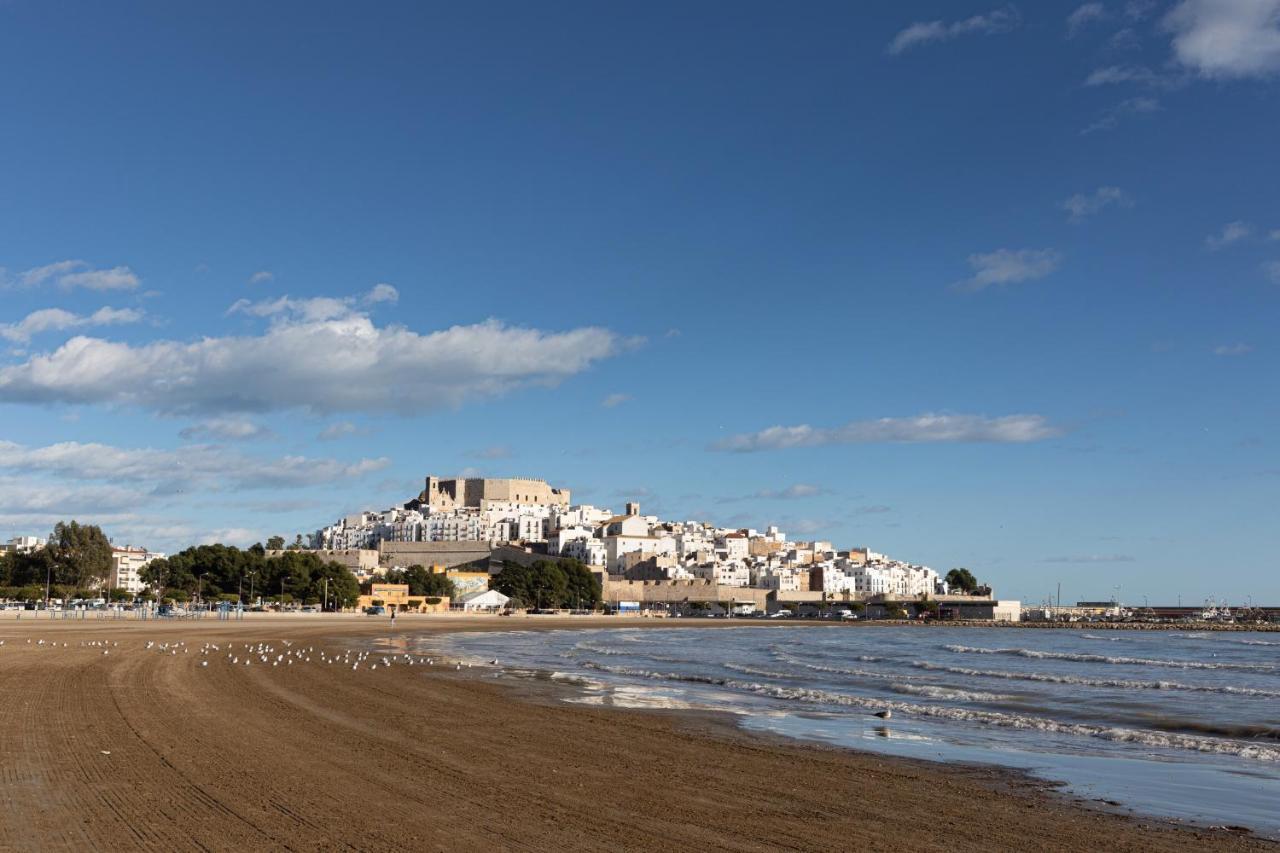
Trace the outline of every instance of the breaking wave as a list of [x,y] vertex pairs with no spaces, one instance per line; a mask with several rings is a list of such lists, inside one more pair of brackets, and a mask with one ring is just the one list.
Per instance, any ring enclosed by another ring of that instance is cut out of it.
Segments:
[[1098,679],[1078,676],[1030,672],[1025,673],[946,666],[917,660],[912,666],[925,670],[945,672],[958,675],[1059,684],[1129,689],[1171,690],[1216,693],[1232,695],[1280,698],[1280,692],[1246,687],[1189,685],[1177,682],[1161,680]]
[[1118,665],[1153,666],[1174,668],[1216,670],[1236,670],[1274,672],[1278,666],[1269,664],[1219,663],[1127,657],[1116,657],[1085,653],[1053,652],[1021,648],[984,648],[952,644],[944,646],[946,650],[957,653],[974,654],[989,654],[1012,655],[1036,659],[1054,659]]
[[896,692],[928,698],[943,700],[979,702],[993,702],[1010,700],[1016,697],[977,691],[971,691],[932,685],[902,684],[894,684],[889,688]]
[[779,686],[726,678],[656,671],[584,662],[591,668],[615,674],[648,679],[711,685],[776,699],[823,705],[862,708],[872,712],[888,710],[901,714],[1012,729],[1027,730],[1141,745],[1154,748],[1187,750],[1196,752],[1229,755],[1257,761],[1280,761],[1280,748],[1207,736],[1079,723],[1068,723],[1043,717],[949,706],[925,705],[899,701],[868,698],[814,689]]

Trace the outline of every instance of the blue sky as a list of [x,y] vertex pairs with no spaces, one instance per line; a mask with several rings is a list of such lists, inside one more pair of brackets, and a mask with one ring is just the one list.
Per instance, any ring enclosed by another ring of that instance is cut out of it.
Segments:
[[0,537],[45,531],[60,517],[100,522],[115,539],[167,550],[210,539],[245,544],[411,498],[427,473],[542,476],[601,506],[638,498],[645,510],[861,544],[943,569],[965,564],[1009,597],[1103,598],[1280,599],[1275,512],[1280,484],[1275,332],[1280,289],[1280,0],[1069,3],[352,4],[348,3],[92,4],[8,0],[0,11]]

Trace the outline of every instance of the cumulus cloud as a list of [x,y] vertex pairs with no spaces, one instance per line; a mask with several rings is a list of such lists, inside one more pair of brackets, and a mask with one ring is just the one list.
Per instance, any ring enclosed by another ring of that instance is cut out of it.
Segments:
[[1214,355],[1223,357],[1238,356],[1249,354],[1253,351],[1253,347],[1245,343],[1237,343],[1228,345],[1219,345],[1212,350]]
[[613,393],[606,396],[602,401],[601,405],[606,408],[612,408],[620,405],[632,399],[631,395],[623,393]]
[[1110,206],[1131,207],[1133,203],[1131,197],[1119,188],[1112,186],[1100,187],[1090,194],[1076,194],[1061,203],[1061,207],[1068,212],[1070,221],[1078,223]]
[[15,323],[0,325],[0,337],[19,343],[28,343],[34,335],[52,331],[62,331],[78,328],[136,323],[143,319],[144,311],[134,309],[119,309],[104,307],[89,315],[80,315],[58,308],[41,309],[31,313],[22,320]]
[[1103,20],[1107,17],[1106,9],[1101,2],[1089,2],[1078,7],[1066,18],[1068,37],[1073,37],[1078,34],[1080,30],[1092,23]]
[[1162,108],[1158,99],[1147,97],[1133,97],[1125,100],[1116,105],[1105,110],[1097,120],[1082,130],[1081,134],[1086,135],[1100,131],[1114,129],[1124,118],[1157,112]]
[[992,286],[1004,286],[1044,278],[1061,266],[1062,254],[1053,249],[1025,249],[1019,250],[999,249],[989,253],[978,253],[970,255],[967,260],[974,273],[970,278],[952,285],[955,290],[971,292],[980,291]]
[[387,458],[363,459],[354,462],[298,456],[267,457],[253,456],[214,445],[192,445],[173,449],[125,448],[97,443],[63,442],[35,448],[0,439],[0,471],[47,476],[76,481],[104,481],[112,483],[142,483],[151,485],[151,494],[175,494],[194,489],[211,490],[307,487],[357,478],[384,469],[390,463]]
[[975,34],[991,35],[1010,32],[1021,23],[1021,15],[1012,4],[988,12],[953,22],[938,20],[913,23],[895,35],[887,48],[888,54],[897,55],[911,48],[926,44],[951,40],[961,36]]
[[948,415],[926,414],[915,417],[854,421],[834,428],[819,428],[806,424],[795,426],[774,426],[758,432],[735,435],[714,443],[710,449],[734,452],[749,452],[830,445],[876,443],[925,443],[948,442],[973,443],[1023,443],[1039,441],[1060,435],[1061,431],[1041,415],[1013,415],[993,418],[976,415]]
[[385,283],[378,283],[365,295],[364,300],[367,304],[394,303],[398,302],[399,296],[398,290],[392,285]]
[[250,284],[260,284],[269,282],[274,279],[274,275],[271,271],[265,270],[261,270],[254,273],[249,277],[248,282]]
[[233,417],[210,418],[181,430],[179,434],[181,438],[221,441],[247,441],[267,438],[272,435],[270,430],[248,419]]
[[1280,73],[1280,0],[1183,0],[1163,18],[1163,28],[1171,34],[1174,58],[1180,64],[1206,78],[1220,79],[1263,78]]
[[138,276],[127,266],[118,266],[111,268],[96,268],[83,260],[67,260],[29,269],[11,276],[0,268],[0,282],[9,285],[29,288],[52,284],[64,289],[80,288],[98,291],[136,289],[140,283]]
[[209,337],[193,342],[162,340],[136,346],[92,337],[74,337],[52,352],[0,368],[0,397],[12,402],[128,405],[169,413],[216,413],[303,409],[323,413],[345,411],[415,413],[457,406],[471,399],[495,397],[522,388],[554,385],[639,342],[596,326],[557,332],[509,326],[495,320],[422,334],[400,326],[379,326],[344,299],[282,299],[261,302],[238,301],[231,311],[272,319],[267,331],[258,335]]
[[1264,276],[1273,283],[1280,284],[1280,261],[1274,260],[1266,262],[1262,265],[1262,269]]
[[1204,241],[1206,248],[1212,251],[1216,251],[1250,237],[1254,232],[1254,227],[1249,223],[1242,221],[1234,221],[1224,225],[1218,233],[1207,236]]

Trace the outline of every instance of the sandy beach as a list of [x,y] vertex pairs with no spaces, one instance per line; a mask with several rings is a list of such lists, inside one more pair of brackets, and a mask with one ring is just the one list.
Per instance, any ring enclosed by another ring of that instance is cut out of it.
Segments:
[[[608,710],[556,701],[552,686],[513,686],[448,666],[395,666],[371,671],[317,663],[318,652],[338,653],[393,634],[387,622],[354,617],[258,617],[239,622],[36,621],[5,614],[0,623],[0,850],[98,849],[623,850],[629,849],[950,850],[1099,850],[1276,849],[1271,843],[1221,830],[1183,828],[1085,807],[1011,774],[984,768],[936,765],[746,736],[718,717]],[[201,643],[285,642],[317,649],[311,664],[236,666],[196,653]],[[512,629],[513,620],[402,618],[393,633],[402,637],[443,630]],[[188,644],[177,655],[144,648],[152,641]],[[517,627],[566,627],[562,620],[522,620]]]

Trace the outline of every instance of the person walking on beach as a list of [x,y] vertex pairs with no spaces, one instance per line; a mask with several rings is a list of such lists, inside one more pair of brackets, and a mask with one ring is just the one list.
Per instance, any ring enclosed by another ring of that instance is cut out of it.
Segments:
[[390,612],[390,623],[392,628],[394,629],[396,620],[396,610],[393,606]]

